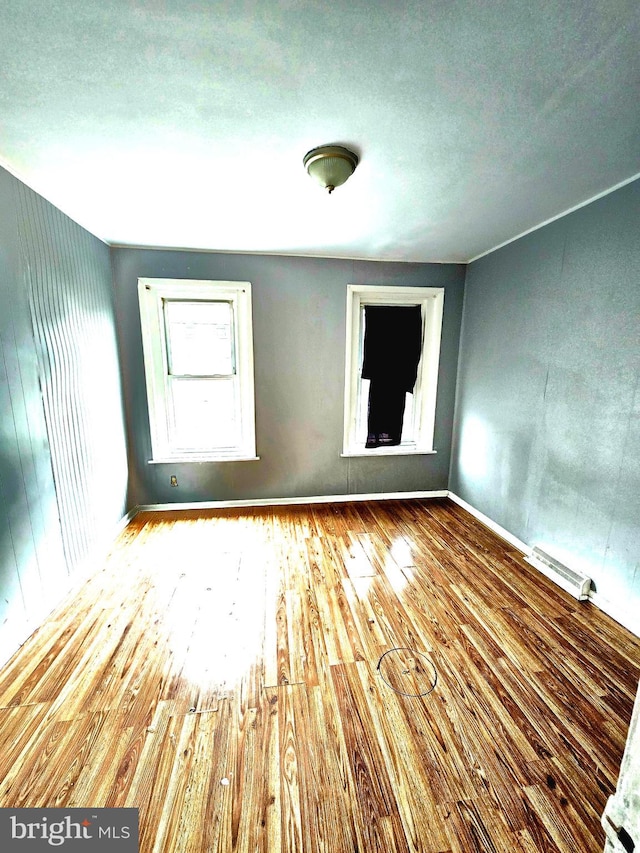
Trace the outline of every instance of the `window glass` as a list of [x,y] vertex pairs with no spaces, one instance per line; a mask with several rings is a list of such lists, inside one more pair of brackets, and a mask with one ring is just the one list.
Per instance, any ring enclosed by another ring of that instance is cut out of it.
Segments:
[[238,419],[235,383],[229,379],[200,379],[174,378],[171,383],[171,400],[173,420],[173,439],[176,447],[181,449],[232,446],[236,439]]
[[229,302],[183,301],[163,299],[167,346],[167,356],[170,375],[199,376],[230,375],[235,372],[234,360],[232,307]]

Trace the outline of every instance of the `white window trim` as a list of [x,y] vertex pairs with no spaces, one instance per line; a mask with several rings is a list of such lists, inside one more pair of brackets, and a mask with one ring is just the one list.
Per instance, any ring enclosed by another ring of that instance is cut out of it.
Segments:
[[[349,284],[347,288],[345,381],[343,456],[360,456],[364,457],[410,455],[435,453],[433,445],[441,334],[444,300],[444,288],[367,285]],[[420,305],[422,310],[423,332],[422,352],[417,375],[415,397],[419,407],[416,420],[416,441],[396,446],[366,449],[363,444],[356,441],[359,368],[359,347],[361,310],[364,305],[395,305],[399,306]]]
[[[250,282],[173,279],[139,278],[138,288],[152,451],[151,463],[175,462],[244,461],[257,459],[255,443],[255,418],[251,287]],[[162,300],[167,299],[228,300],[233,304],[235,321],[237,364],[240,393],[241,434],[236,445],[231,448],[187,451],[171,448],[166,404],[167,394],[167,364],[162,307]]]

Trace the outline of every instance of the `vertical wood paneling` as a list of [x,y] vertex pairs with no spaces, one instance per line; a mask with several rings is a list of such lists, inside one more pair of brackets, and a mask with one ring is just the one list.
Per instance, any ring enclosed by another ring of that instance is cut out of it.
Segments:
[[67,590],[70,573],[95,545],[110,535],[125,509],[126,463],[108,248],[0,167],[0,660],[6,660]]
[[19,184],[17,193],[20,236],[42,392],[65,553],[70,572],[101,542],[105,540],[123,513],[126,484],[126,457],[108,249],[24,185]]
[[59,578],[66,577],[55,495],[29,310],[20,255],[16,209],[16,189],[19,182],[0,169],[0,562],[0,659],[5,659],[29,633],[30,627],[44,616],[52,604],[51,589],[60,587]]

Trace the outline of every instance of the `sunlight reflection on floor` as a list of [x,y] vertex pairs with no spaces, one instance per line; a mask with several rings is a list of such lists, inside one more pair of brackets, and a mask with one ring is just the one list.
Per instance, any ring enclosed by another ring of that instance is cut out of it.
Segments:
[[[170,548],[157,548],[148,558],[153,564],[154,589],[166,641],[176,662],[181,662],[181,676],[198,688],[217,686],[221,689],[230,689],[247,674],[263,651],[265,608],[265,542],[227,519],[225,524],[189,524],[181,531],[178,521],[173,527]],[[256,540],[249,552],[247,557],[247,536]],[[172,586],[173,590],[167,602],[168,591]]]

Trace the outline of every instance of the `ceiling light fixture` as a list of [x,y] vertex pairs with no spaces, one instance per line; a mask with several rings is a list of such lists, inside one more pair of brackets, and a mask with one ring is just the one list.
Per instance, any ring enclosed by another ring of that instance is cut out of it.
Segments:
[[336,187],[342,185],[353,173],[359,161],[358,155],[348,149],[337,145],[325,145],[310,150],[303,159],[303,163],[309,175],[331,193]]

